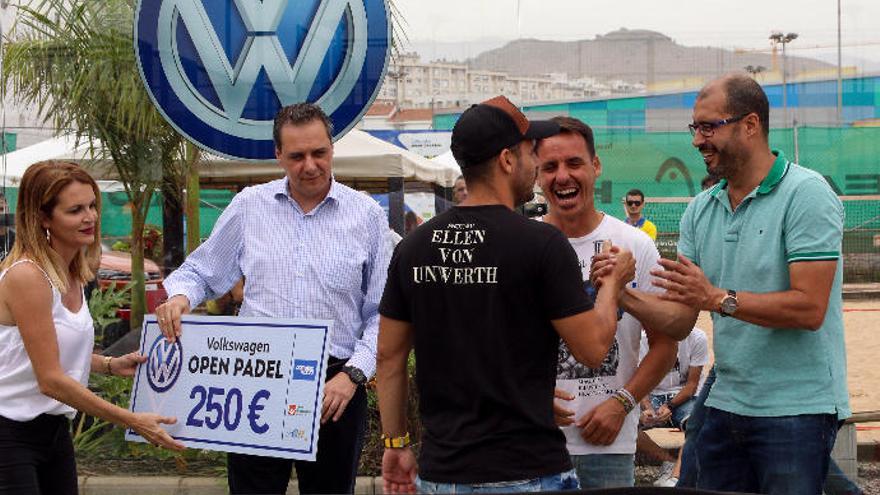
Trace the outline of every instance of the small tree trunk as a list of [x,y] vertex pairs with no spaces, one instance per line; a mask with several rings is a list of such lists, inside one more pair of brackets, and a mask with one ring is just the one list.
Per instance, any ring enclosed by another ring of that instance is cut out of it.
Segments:
[[187,245],[186,250],[188,254],[194,251],[200,243],[200,212],[199,208],[200,198],[200,189],[198,163],[200,155],[200,149],[188,142],[185,144],[186,150],[187,173],[185,214],[187,231],[186,238]]
[[130,329],[138,331],[141,329],[146,308],[144,265],[144,243],[143,234],[145,218],[144,210],[148,207],[150,194],[147,194],[146,201],[142,198],[143,204],[132,204],[132,223],[131,260],[132,280]]

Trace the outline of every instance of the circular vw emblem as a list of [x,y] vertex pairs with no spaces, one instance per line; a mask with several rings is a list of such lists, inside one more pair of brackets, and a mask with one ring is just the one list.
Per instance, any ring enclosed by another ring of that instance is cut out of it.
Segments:
[[173,386],[180,374],[183,362],[182,348],[179,339],[172,343],[168,342],[161,334],[154,342],[149,351],[146,364],[146,372],[149,385],[155,392],[163,392],[169,389]]
[[139,0],[135,22],[136,51],[140,71],[152,100],[169,123],[189,139],[208,151],[230,157],[254,160],[274,159],[272,135],[273,117],[282,106],[305,101],[319,104],[334,124],[334,141],[356,124],[375,98],[383,79],[390,50],[390,24],[386,0]]

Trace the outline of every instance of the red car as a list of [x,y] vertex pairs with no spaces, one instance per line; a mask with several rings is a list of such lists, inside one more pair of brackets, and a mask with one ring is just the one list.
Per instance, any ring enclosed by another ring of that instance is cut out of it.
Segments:
[[[131,257],[130,253],[110,250],[107,246],[102,246],[102,254],[97,276],[99,287],[104,289],[112,284],[120,288],[131,282]],[[161,268],[153,261],[145,258],[144,263],[147,313],[153,313],[155,309],[167,296],[162,284],[163,278]]]

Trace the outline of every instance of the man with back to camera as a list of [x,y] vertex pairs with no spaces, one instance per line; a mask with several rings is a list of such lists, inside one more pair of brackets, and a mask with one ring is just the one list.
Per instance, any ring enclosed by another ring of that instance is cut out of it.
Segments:
[[[584,291],[576,256],[563,234],[552,226],[528,219],[511,211],[532,197],[536,171],[535,141],[559,132],[557,123],[529,121],[507,98],[499,96],[465,110],[453,129],[452,149],[466,179],[470,195],[466,200],[419,227],[399,244],[392,260],[381,306],[377,380],[385,449],[382,468],[386,492],[439,493],[474,490],[502,492],[574,489],[579,485],[567,453],[563,433],[554,425],[553,392],[560,335],[577,359],[598,367],[613,341],[620,289],[633,275],[632,253],[614,247],[611,266],[595,301]],[[414,344],[422,425],[421,450],[417,465],[406,429],[407,359]]]
[[850,415],[847,391],[841,293],[842,267],[840,260],[844,214],[842,204],[821,175],[788,161],[781,152],[769,149],[769,104],[763,89],[748,75],[734,74],[710,82],[699,92],[689,126],[709,172],[723,180],[694,199],[681,218],[678,261],[660,261],[666,270],[655,273],[668,298],[712,313],[716,378],[707,398],[705,415],[697,442],[698,488],[776,494],[821,494],[839,421]]
[[294,465],[301,493],[352,493],[366,426],[367,400],[364,385],[375,369],[375,349],[378,330],[378,307],[390,252],[386,246],[387,218],[376,201],[336,181],[332,175],[332,124],[317,104],[301,103],[282,108],[276,116],[273,132],[277,159],[287,177],[247,188],[235,196],[216,224],[211,235],[164,283],[170,299],[156,310],[160,328],[170,340],[180,334],[180,316],[204,300],[226,293],[243,275],[247,280],[240,316],[328,319],[333,321],[316,462],[312,462],[232,453],[228,454],[228,480],[231,493],[285,493]]
[[[599,368],[589,368],[572,359],[565,342],[560,344],[557,378],[557,420],[566,435],[568,449],[576,468],[583,489],[634,486],[634,457],[639,414],[636,404],[654,388],[667,373],[675,361],[676,341],[660,331],[648,330],[650,349],[640,365],[639,348],[642,325],[631,313],[624,313],[618,322],[614,342]],[[560,125],[561,133],[539,141],[537,149],[539,166],[538,183],[551,208],[542,220],[561,229],[578,256],[581,275],[590,291],[590,262],[605,240],[633,252],[636,262],[636,277],[626,291],[659,292],[651,283],[650,270],[658,266],[659,253],[648,235],[595,208],[595,183],[602,171],[602,164],[596,153],[592,128],[572,117],[555,117],[552,121]],[[640,303],[635,311],[649,324],[658,324],[676,336],[691,329],[697,313],[685,305],[663,302],[653,295],[650,303]],[[656,319],[671,308],[681,317],[676,326]]]
[[645,205],[645,200],[644,193],[638,189],[633,189],[627,192],[623,200],[624,205],[627,215],[625,219],[626,223],[643,231],[650,237],[652,241],[656,241],[657,233],[657,229],[654,223],[649,220],[642,215]]

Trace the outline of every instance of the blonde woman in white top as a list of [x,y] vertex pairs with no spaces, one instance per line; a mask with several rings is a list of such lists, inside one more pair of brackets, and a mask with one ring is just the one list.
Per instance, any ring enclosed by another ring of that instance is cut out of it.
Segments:
[[148,413],[135,414],[103,400],[86,387],[90,371],[133,377],[135,367],[146,359],[135,352],[117,359],[92,354],[94,329],[83,294],[83,285],[93,278],[100,254],[100,194],[96,183],[86,172],[74,164],[50,161],[34,164],[25,172],[20,186],[16,216],[17,237],[11,253],[0,266],[0,494],[65,494],[77,492],[77,477],[68,421],[77,410],[135,430],[154,444],[178,450],[184,447],[168,435],[159,424],[173,424],[176,419]]

